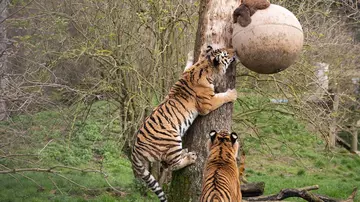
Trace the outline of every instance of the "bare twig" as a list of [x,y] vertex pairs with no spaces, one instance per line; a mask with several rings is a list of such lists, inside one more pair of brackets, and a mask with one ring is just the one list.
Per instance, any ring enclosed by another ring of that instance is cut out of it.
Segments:
[[0,159],[5,158],[22,157],[27,157],[32,156],[37,157],[40,155],[36,154],[8,154],[10,155],[0,156]]
[[54,180],[49,176],[48,177],[48,178],[53,184],[59,192],[63,195],[63,193],[60,188],[59,188]]
[[0,25],[1,24],[9,18],[13,16],[19,12],[24,9],[31,4],[34,0],[32,0],[30,1],[19,9],[12,13],[2,20],[0,21]]
[[16,173],[23,172],[43,172],[54,173],[58,173],[60,172],[55,170],[60,169],[68,169],[82,172],[87,173],[91,172],[95,173],[99,173],[103,175],[105,177],[108,175],[102,171],[93,169],[83,169],[74,167],[58,165],[48,168],[17,168],[5,170],[0,170],[0,174]]
[[16,173],[23,172],[49,172],[51,173],[56,172],[50,169],[36,168],[21,168],[19,169],[14,169],[4,170],[0,170],[0,174]]
[[38,152],[39,156],[43,150],[54,140],[52,139],[48,141],[48,143]]

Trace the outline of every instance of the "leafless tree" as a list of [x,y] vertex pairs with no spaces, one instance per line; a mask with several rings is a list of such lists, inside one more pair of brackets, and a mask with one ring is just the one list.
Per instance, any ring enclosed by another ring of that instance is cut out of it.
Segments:
[[8,4],[8,0],[3,0],[1,1],[0,2],[0,121],[3,120],[7,119],[8,115],[7,107],[5,98],[4,98],[8,83],[7,76],[7,45],[8,42],[7,37],[7,32],[5,24],[3,22],[7,17],[8,13],[8,9],[7,8]]

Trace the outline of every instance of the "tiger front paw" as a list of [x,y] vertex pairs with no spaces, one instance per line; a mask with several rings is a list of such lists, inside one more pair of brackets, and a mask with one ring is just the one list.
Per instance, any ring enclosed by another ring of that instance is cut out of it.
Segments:
[[237,93],[236,89],[228,89],[226,92],[229,102],[231,102],[236,101],[237,97]]
[[189,164],[191,164],[195,163],[195,162],[197,158],[197,156],[195,152],[191,152],[187,153],[187,156]]

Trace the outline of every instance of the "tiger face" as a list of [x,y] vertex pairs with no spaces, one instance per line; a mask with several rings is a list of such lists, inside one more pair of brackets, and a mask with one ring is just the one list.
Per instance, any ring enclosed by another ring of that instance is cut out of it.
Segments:
[[215,50],[210,46],[209,45],[206,51],[206,56],[211,65],[214,69],[214,72],[221,76],[225,74],[230,64],[234,61],[235,61],[235,50],[230,48],[226,49],[226,48],[219,49],[215,49]]
[[207,53],[207,55],[206,56],[212,65],[213,69],[214,67],[214,72],[221,76],[223,76],[231,63],[235,61],[235,50],[230,48],[226,49],[227,48],[217,49],[213,50],[211,46],[208,46]]
[[[195,64],[186,66],[183,75],[184,76],[189,78],[190,82],[197,84],[201,86],[207,86],[212,85],[216,84],[214,82],[218,81],[226,72],[232,62],[234,62],[236,57],[235,50],[231,48],[214,49],[209,45],[207,48],[199,58],[199,59]],[[189,65],[193,61],[188,61]]]
[[209,74],[209,76],[215,77],[218,76],[223,76],[231,63],[235,61],[236,57],[235,50],[231,48],[227,48],[213,49],[212,46],[208,46],[206,50],[204,52],[200,57],[198,61],[198,62],[193,65],[192,64],[193,60],[192,53],[189,53],[188,58],[187,64],[185,68],[184,73],[193,72],[200,72],[198,71],[204,72],[204,71]]

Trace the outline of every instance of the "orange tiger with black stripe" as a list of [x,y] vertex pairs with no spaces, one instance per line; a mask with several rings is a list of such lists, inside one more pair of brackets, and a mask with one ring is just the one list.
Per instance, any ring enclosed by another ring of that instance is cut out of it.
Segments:
[[209,154],[204,168],[204,173],[202,185],[202,191],[201,195],[200,202],[242,202],[242,197],[240,189],[239,170],[237,166],[236,158],[238,153],[239,145],[237,141],[238,137],[236,133],[231,133],[224,131],[217,132],[213,130],[209,134],[210,138],[207,143],[207,146]]
[[163,102],[153,110],[153,112],[147,117],[139,130],[138,130],[132,152],[132,165],[136,175],[142,178],[153,192],[157,195],[161,202],[167,202],[166,197],[159,184],[151,174],[148,169],[149,162],[154,162],[159,161],[168,168],[173,171],[184,167],[194,163],[197,157],[195,153],[182,148],[182,137],[194,120],[199,115],[205,115],[221,106],[225,103],[233,101],[237,99],[237,93],[235,89],[229,89],[224,93],[214,93],[214,84],[220,76],[224,75],[228,67],[234,60],[234,49],[218,49],[214,50],[209,46],[206,55],[195,64],[190,67],[186,68],[180,79],[173,86]]

